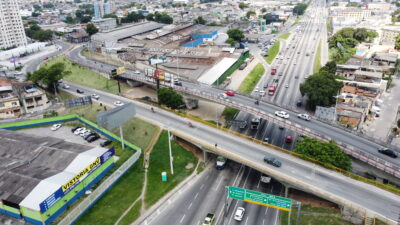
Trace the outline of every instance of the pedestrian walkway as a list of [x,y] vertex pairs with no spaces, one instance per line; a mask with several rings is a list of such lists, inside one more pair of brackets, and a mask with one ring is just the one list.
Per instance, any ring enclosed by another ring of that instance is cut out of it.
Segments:
[[253,68],[259,63],[260,63],[259,58],[255,57],[254,58],[250,64],[248,65],[242,70],[237,69],[230,77],[231,77],[231,81],[227,88],[231,90],[238,90],[241,84]]

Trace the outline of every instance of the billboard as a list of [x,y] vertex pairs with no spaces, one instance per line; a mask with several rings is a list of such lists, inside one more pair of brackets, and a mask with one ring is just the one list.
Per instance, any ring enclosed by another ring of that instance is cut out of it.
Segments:
[[120,75],[126,72],[126,71],[125,67],[120,67],[116,68],[112,70],[111,71],[111,75],[114,76]]
[[111,148],[93,161],[90,165],[85,168],[79,173],[77,174],[66,183],[60,187],[60,188],[39,204],[40,210],[43,214],[45,212],[59,200],[67,194],[81,182],[98,168],[110,158],[115,154],[115,152],[114,148]]
[[128,103],[123,105],[104,112],[100,113],[97,114],[97,122],[99,126],[99,127],[103,128],[104,127],[108,129],[113,129],[120,126],[125,122],[134,116],[135,116],[136,112],[136,108],[134,104],[132,103]]

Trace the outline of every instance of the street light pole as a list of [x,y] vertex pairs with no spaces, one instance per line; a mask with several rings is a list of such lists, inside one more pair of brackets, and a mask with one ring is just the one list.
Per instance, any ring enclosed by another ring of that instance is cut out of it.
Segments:
[[171,173],[172,175],[174,174],[173,167],[173,158],[172,153],[171,142],[170,131],[168,128],[168,136],[169,148],[170,164]]

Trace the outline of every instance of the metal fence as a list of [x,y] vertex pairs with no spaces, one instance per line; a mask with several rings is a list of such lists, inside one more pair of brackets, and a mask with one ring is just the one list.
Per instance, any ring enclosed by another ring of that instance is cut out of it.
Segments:
[[62,225],[68,225],[72,224],[88,209],[117,181],[118,181],[125,172],[140,158],[141,152],[137,150],[134,155],[133,155],[122,165],[102,183],[88,196],[71,210],[66,217],[65,217],[57,224]]
[[[197,90],[195,90],[180,86],[175,86],[174,89],[183,93],[195,96],[215,102],[247,112],[261,117],[274,123],[292,130],[295,132],[323,141],[329,141],[333,139],[323,135],[317,134],[310,130],[290,121],[285,120],[266,113],[256,108],[248,106],[232,101],[229,99],[221,98],[215,95]],[[400,178],[400,167],[379,158],[369,153],[364,152],[354,147],[341,142],[335,141],[345,152],[353,157],[358,159],[386,172],[399,178]],[[127,70],[123,77],[145,83],[153,83],[146,79],[146,77],[142,75],[133,73],[133,71]],[[356,135],[376,143],[383,145],[388,145],[388,143],[379,139],[373,138],[357,132],[346,129],[345,131],[350,132]],[[98,68],[98,65],[91,63],[87,60],[75,61],[80,64],[101,72],[106,72],[104,69]],[[330,123],[328,124],[345,130],[336,124]],[[290,107],[289,111],[298,112],[298,110],[294,110]],[[282,107],[277,105],[272,102],[267,102],[267,103]],[[251,97],[251,94],[246,96]],[[320,121],[323,122],[327,121]]]

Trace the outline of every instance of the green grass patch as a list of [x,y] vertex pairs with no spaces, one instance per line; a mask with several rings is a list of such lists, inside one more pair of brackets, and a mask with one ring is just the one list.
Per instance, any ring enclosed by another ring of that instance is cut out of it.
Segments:
[[328,19],[330,18],[326,19],[327,28],[327,32],[328,34],[332,32],[332,27],[330,19]]
[[272,62],[276,56],[279,52],[280,46],[280,42],[278,41],[276,41],[271,47],[268,52],[268,57],[264,57],[265,61],[269,64],[272,64]]
[[317,73],[321,67],[321,40],[318,45],[318,46],[314,60],[314,65],[313,69],[314,73]]
[[292,27],[298,24],[301,19],[301,16],[298,16],[295,21],[292,25]]
[[232,120],[236,117],[235,116],[241,111],[235,108],[229,107],[225,107],[223,113],[222,111],[222,116],[224,117],[226,121]]
[[142,202],[140,201],[139,201],[135,203],[135,204],[129,211],[122,219],[119,223],[119,225],[129,225],[135,221],[135,220],[139,218],[140,214],[140,211]]
[[[170,172],[170,165],[168,141],[168,136],[167,131],[163,131],[160,136],[152,151],[150,155],[150,162],[148,172],[148,181],[145,199],[146,208],[148,208],[154,204],[162,197],[166,194],[193,172],[197,163],[197,159],[192,152],[189,151],[180,146],[177,142],[173,141],[171,143],[173,158],[174,173],[173,176]],[[161,172],[167,172],[168,179],[167,182],[161,182]],[[193,163],[193,167],[189,169],[184,168],[190,163]]]
[[287,40],[291,34],[292,33],[288,33],[278,36],[278,38]]
[[265,70],[264,66],[260,63],[258,63],[250,72],[245,79],[241,84],[238,91],[246,94],[251,93],[255,86],[256,86],[260,79],[263,75],[265,71]]
[[200,174],[203,170],[204,172],[205,167],[205,163],[204,162],[200,162],[196,170],[196,174]]
[[144,171],[141,162],[143,159],[142,157],[106,192],[104,196],[100,199],[84,214],[76,221],[75,225],[96,225],[100,224],[105,225],[113,225],[123,213],[140,195],[142,189],[144,178]]
[[[59,56],[50,60],[43,64],[43,66],[48,67],[56,63],[61,62],[65,64],[67,70],[72,72],[63,78],[64,80],[79,84],[85,86],[89,87],[115,94],[118,93],[118,86],[116,80],[110,80],[99,74],[89,69],[74,62],[69,61],[65,56]],[[124,92],[129,89],[129,86],[121,82],[121,91]]]
[[[337,209],[329,209],[313,207],[308,205],[302,205],[301,208],[300,220],[299,224],[306,225],[324,224],[325,225],[351,225],[352,223],[346,221],[341,218],[341,212]],[[284,211],[280,211],[280,217],[281,225],[288,225],[288,214],[290,213]],[[296,219],[297,207],[293,207],[292,210],[290,220],[290,224],[296,224]]]

